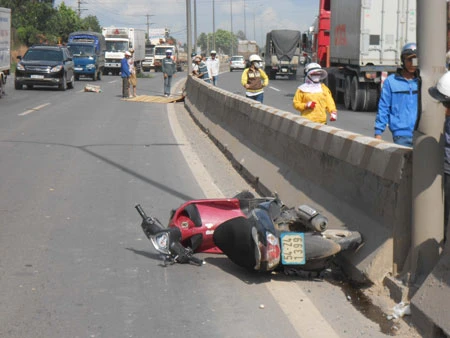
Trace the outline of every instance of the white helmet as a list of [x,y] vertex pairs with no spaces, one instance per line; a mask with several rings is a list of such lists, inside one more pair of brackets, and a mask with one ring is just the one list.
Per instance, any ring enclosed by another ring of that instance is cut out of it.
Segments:
[[446,72],[438,81],[437,85],[433,87],[430,87],[428,91],[431,96],[437,100],[441,102],[450,102],[450,72]]
[[305,76],[306,76],[312,80],[311,77],[312,74],[320,76],[320,80],[322,80],[326,78],[328,74],[327,74],[326,70],[322,69],[322,67],[317,63],[310,63],[305,66],[304,71]]
[[172,49],[168,49],[164,52],[167,54],[172,54]]
[[215,50],[211,50],[210,54],[217,54]]
[[254,54],[249,57],[249,61],[252,62],[256,61],[257,62],[262,62],[262,60],[260,56],[258,55]]

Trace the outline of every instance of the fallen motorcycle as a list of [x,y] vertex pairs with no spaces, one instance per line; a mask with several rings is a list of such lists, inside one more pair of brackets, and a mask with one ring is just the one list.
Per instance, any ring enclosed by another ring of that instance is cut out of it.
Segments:
[[327,267],[329,263],[339,252],[357,249],[362,243],[362,238],[359,232],[342,230],[327,230],[328,219],[311,206],[303,205],[293,208],[286,207],[277,196],[256,198],[247,190],[231,198],[190,200],[171,212],[168,228],[164,228],[158,220],[147,216],[139,205],[135,207],[143,218],[142,227],[145,233],[157,250],[165,255],[165,258],[173,262],[202,264],[193,256],[193,252],[222,253],[239,266],[252,270],[261,271],[288,270],[319,271]]

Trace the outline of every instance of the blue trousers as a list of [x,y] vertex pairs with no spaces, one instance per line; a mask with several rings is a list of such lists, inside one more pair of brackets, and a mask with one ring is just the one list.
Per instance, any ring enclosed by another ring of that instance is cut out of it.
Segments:
[[250,96],[248,96],[246,97],[257,101],[261,103],[263,103],[264,95],[264,93],[259,93],[261,94]]
[[172,75],[168,75],[165,79],[164,77],[164,94],[166,95],[170,95],[171,91],[171,89]]

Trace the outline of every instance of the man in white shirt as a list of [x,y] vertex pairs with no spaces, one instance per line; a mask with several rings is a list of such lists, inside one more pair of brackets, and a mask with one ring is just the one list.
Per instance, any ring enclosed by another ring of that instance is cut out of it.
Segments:
[[208,68],[209,73],[211,74],[212,84],[217,87],[217,83],[219,72],[220,66],[220,62],[216,55],[217,54],[215,50],[212,50],[208,59],[206,63]]

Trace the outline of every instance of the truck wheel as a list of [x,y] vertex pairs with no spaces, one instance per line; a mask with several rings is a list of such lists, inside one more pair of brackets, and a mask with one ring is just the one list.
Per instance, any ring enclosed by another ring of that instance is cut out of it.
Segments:
[[328,88],[329,88],[334,100],[336,103],[338,102],[336,86],[336,77],[335,73],[333,69],[327,69],[328,75],[327,80],[327,84]]
[[378,102],[378,88],[374,86],[371,84],[369,84],[366,90],[367,90],[366,95],[366,104],[365,104],[367,112],[368,111],[376,111]]
[[75,81],[79,81],[80,77],[79,75],[75,75]]
[[345,79],[344,98],[344,105],[346,109],[350,109],[351,107],[351,78],[350,76],[346,76]]
[[364,84],[360,84],[357,76],[354,76],[352,80],[351,87],[351,107],[353,111],[364,111],[366,99],[366,89]]

